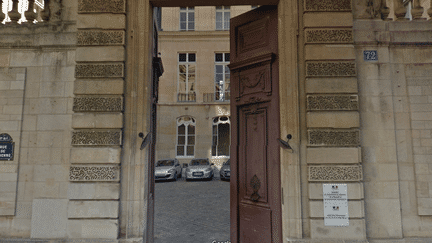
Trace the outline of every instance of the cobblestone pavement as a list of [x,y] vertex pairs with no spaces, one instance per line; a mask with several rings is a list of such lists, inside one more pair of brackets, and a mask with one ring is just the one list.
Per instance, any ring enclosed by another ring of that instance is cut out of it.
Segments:
[[155,243],[197,243],[228,242],[230,234],[229,205],[229,181],[220,181],[218,177],[210,181],[186,181],[182,178],[174,182],[155,182],[155,217],[154,221],[155,239]]

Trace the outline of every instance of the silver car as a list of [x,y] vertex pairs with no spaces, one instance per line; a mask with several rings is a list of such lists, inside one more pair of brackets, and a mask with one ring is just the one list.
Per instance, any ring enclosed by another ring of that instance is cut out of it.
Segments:
[[214,174],[212,166],[215,164],[211,163],[210,163],[209,159],[205,158],[206,159],[192,159],[186,169],[186,180],[193,179],[209,179],[209,180],[213,178]]
[[182,173],[182,169],[177,159],[163,159],[165,160],[160,160],[156,163],[155,168],[155,180],[176,180],[181,177]]
[[229,159],[225,162],[224,162],[220,170],[220,179],[223,180],[230,180],[230,159]]

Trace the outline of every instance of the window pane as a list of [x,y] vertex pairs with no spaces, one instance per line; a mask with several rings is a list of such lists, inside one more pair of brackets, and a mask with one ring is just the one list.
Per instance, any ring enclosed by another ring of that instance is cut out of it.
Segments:
[[184,145],[185,143],[185,136],[178,136],[178,140],[177,144],[180,145]]
[[224,29],[227,30],[229,29],[229,24],[230,26],[229,20],[228,22],[224,22]]
[[186,20],[186,13],[185,12],[181,12],[180,15],[180,20],[181,22],[185,22]]
[[180,22],[180,30],[186,30],[186,22]]
[[190,156],[194,155],[194,146],[187,146],[187,155]]
[[177,155],[180,156],[184,156],[184,146],[177,146]]
[[193,135],[189,136],[188,137],[188,145],[194,145],[195,143],[195,136]]
[[188,77],[188,82],[190,83],[194,83],[195,81],[195,74],[189,74]]
[[215,81],[216,85],[222,85],[223,81],[223,74],[216,74],[215,76],[216,80]]
[[217,22],[216,23],[216,30],[222,30],[223,24],[223,23],[219,21]]
[[189,125],[188,128],[188,134],[190,135],[194,135],[195,133],[195,127],[191,125]]
[[230,90],[230,83],[226,83],[225,86],[225,91],[229,92]]
[[223,54],[221,53],[216,53],[215,56],[215,61],[218,62],[222,62],[223,58]]
[[184,135],[185,133],[185,125],[181,124],[183,125],[178,126],[178,134],[180,135]]
[[217,11],[218,10],[221,10],[222,8],[222,6],[216,6]]
[[189,74],[191,74],[195,73],[195,65],[194,64],[192,65],[188,65],[188,70]]
[[225,73],[228,73],[229,75],[230,71],[228,66],[227,66],[225,66]]
[[[215,125],[213,125],[213,135],[217,135],[217,126]],[[216,123],[218,118],[216,118],[215,117],[214,122],[216,121]]]
[[219,137],[218,144],[218,155],[229,155],[229,143],[230,145],[229,136],[229,124],[219,124],[218,129],[218,139]]
[[[230,53],[225,53],[225,62],[229,62],[230,60]],[[226,68],[228,68],[227,66]]]
[[216,12],[216,20],[217,22],[221,22],[222,20],[222,14],[224,13],[220,12]]
[[194,7],[188,7],[189,10],[194,10]]
[[185,74],[186,72],[186,65],[179,65],[179,72]]
[[224,20],[226,23],[227,21],[229,25],[230,17],[230,12],[225,12],[224,16]]
[[216,73],[218,74],[222,74],[223,72],[223,65],[216,65],[215,68]]
[[189,62],[195,62],[196,60],[196,54],[194,53],[190,53],[188,54],[189,56]]
[[186,7],[180,7],[180,10],[186,10]]
[[188,30],[194,30],[194,22],[191,23],[190,21],[188,24]]
[[216,156],[216,146],[212,146],[212,156]]
[[193,22],[194,20],[194,12],[189,12],[188,15],[188,20],[189,22]]
[[[180,53],[179,56],[179,61],[184,62],[186,61],[186,53]],[[184,66],[183,64],[182,66]]]
[[226,10],[229,10],[230,8],[230,6],[224,6],[225,11]]

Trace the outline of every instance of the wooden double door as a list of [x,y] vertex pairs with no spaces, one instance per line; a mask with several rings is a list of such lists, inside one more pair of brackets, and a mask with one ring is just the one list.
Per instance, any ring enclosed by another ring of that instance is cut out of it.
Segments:
[[231,64],[229,65],[231,73],[231,117],[232,121],[231,152],[231,184],[230,188],[231,222],[231,241],[245,243],[260,242],[282,242],[280,159],[280,148],[277,140],[280,136],[279,107],[278,25],[277,6],[264,6],[231,19],[230,34],[230,42]]

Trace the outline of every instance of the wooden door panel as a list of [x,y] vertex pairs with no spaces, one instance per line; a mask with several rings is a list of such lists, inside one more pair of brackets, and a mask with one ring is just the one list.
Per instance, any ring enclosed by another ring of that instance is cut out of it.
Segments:
[[267,125],[268,113],[268,107],[261,105],[253,104],[242,108],[240,114],[239,123],[244,125],[239,130],[240,143],[238,147],[242,148],[239,152],[239,168],[238,166],[239,180],[240,184],[244,189],[240,191],[241,202],[246,203],[259,202],[264,203],[268,203],[268,190],[267,174],[268,170],[267,151],[268,129]]
[[264,6],[231,19],[230,31],[231,62],[229,66],[231,73],[231,111],[232,123],[231,145],[231,155],[231,242],[269,242],[277,243],[282,241],[281,219],[280,170],[279,146],[276,139],[280,136],[279,107],[279,97],[277,41],[277,6]]
[[271,210],[264,208],[258,208],[247,205],[241,205],[239,209],[240,215],[240,242],[248,243],[265,242],[272,242],[271,237],[271,220]]

